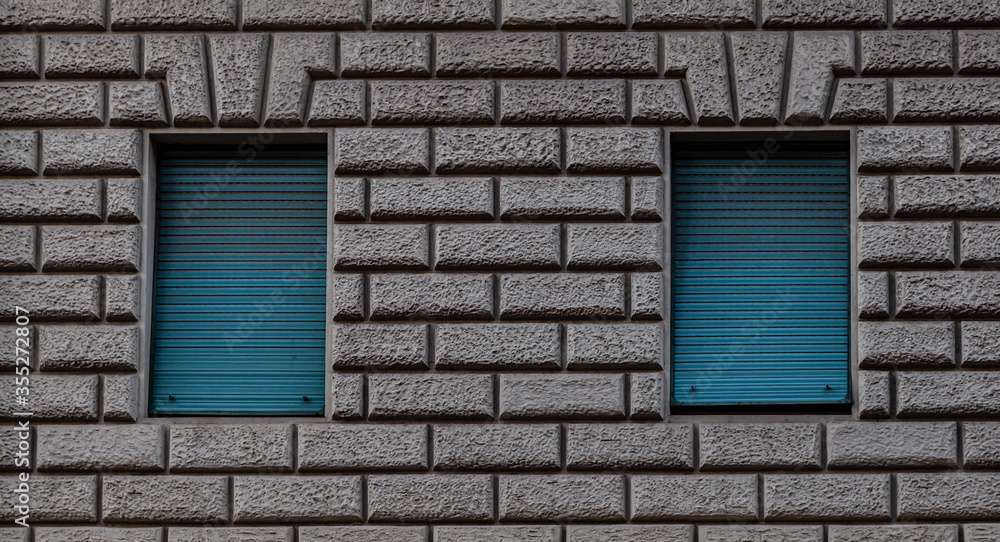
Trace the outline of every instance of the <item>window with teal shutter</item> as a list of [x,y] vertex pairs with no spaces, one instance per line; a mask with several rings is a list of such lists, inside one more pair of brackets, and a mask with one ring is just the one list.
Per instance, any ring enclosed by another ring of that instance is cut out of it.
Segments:
[[320,415],[324,413],[325,361],[327,178],[326,148],[322,145],[270,146],[258,151],[249,146],[168,146],[157,154],[156,239],[153,286],[151,414],[158,415]]
[[849,403],[850,317],[849,158],[847,142],[681,143],[672,148],[672,404],[680,406],[784,405],[827,405]]

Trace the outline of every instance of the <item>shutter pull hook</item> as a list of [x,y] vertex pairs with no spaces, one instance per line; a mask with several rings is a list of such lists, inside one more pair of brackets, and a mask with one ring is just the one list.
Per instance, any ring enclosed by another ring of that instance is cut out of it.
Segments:
[[695,387],[693,386],[691,386],[690,389],[692,392],[696,391]]
[[309,400],[308,396],[303,396],[303,401],[308,402]]
[[831,388],[829,384],[828,383],[825,387],[826,390],[831,390]]
[[171,401],[175,400],[174,396],[172,395],[168,395],[168,399]]

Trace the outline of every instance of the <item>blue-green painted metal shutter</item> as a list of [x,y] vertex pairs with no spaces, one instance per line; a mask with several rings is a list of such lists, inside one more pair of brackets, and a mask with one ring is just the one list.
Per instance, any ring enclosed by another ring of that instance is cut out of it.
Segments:
[[849,295],[849,160],[846,142],[782,143],[762,161],[765,144],[744,142],[739,144],[697,143],[676,145],[673,149],[672,201],[672,404],[696,406],[723,405],[832,404],[849,402]]
[[320,415],[324,412],[325,362],[327,175],[326,150],[321,146],[270,146],[262,151],[232,146],[167,147],[158,154],[156,238],[152,348],[152,413],[160,415]]

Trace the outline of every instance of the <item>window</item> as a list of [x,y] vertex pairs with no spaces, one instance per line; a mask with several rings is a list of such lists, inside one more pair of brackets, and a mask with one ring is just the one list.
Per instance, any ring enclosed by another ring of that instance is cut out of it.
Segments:
[[672,197],[672,403],[679,406],[821,404],[849,403],[850,246],[849,241],[849,156],[846,142],[780,142],[768,141],[732,143],[684,143],[673,146]]
[[166,147],[157,155],[156,240],[153,286],[151,414],[158,415],[320,415],[324,413],[325,369],[327,177],[326,151],[322,145],[270,146],[261,151],[233,146]]

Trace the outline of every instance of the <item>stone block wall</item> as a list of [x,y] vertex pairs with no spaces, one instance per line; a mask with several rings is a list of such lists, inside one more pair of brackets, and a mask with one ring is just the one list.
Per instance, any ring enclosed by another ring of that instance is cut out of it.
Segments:
[[[612,0],[26,0],[0,5],[0,338],[13,350],[15,305],[32,313],[31,530],[14,527],[11,502],[17,482],[13,357],[0,359],[0,472],[0,541],[492,542],[989,541],[1000,539],[1000,143],[1000,6],[990,1]],[[669,142],[696,132],[723,139],[751,132],[780,139],[818,131],[847,134],[854,148],[855,403],[851,414],[679,414],[669,409]],[[156,142],[215,135],[252,146],[306,133],[330,142],[332,291],[327,417],[174,419],[147,416],[149,250]]]

